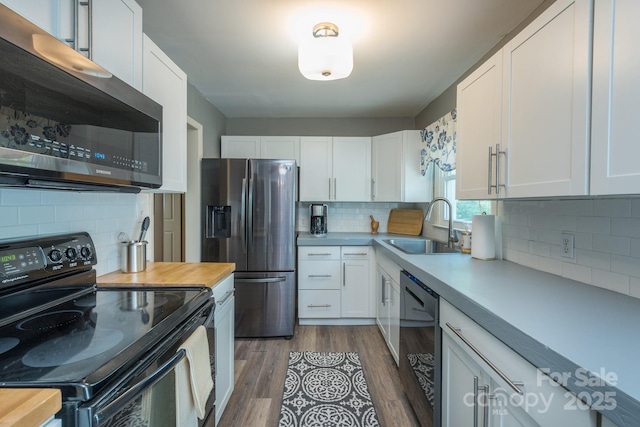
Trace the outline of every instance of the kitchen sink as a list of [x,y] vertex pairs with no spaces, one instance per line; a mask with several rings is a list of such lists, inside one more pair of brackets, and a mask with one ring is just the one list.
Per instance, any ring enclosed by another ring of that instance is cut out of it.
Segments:
[[387,239],[383,241],[407,254],[434,254],[455,253],[460,252],[453,248],[449,248],[446,243],[425,239],[404,239]]

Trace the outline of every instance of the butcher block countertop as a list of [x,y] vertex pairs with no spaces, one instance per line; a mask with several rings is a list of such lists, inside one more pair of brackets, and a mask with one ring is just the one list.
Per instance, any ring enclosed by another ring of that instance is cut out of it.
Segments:
[[0,427],[38,427],[60,410],[62,406],[61,394],[60,390],[54,389],[0,389]]
[[228,275],[235,271],[235,263],[216,263],[208,262],[196,263],[174,262],[151,262],[146,264],[146,270],[136,273],[122,273],[120,270],[97,277],[97,286],[102,287],[117,287],[134,285],[138,287],[157,287],[161,286],[174,287],[178,286],[193,287],[213,287]]

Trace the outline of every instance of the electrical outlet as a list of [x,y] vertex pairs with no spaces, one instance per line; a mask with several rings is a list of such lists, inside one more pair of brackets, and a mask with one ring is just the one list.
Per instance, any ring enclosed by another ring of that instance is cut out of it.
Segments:
[[574,259],[574,235],[567,233],[562,233],[561,244],[561,256],[567,258]]

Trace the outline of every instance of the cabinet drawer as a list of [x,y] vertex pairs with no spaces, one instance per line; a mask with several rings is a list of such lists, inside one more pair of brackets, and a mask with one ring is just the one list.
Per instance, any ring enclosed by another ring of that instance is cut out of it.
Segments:
[[[440,322],[442,330],[462,348],[466,354],[486,372],[496,384],[490,392],[496,396],[496,401],[525,402],[529,405],[515,405],[510,410],[526,414],[541,425],[548,425],[553,418],[553,425],[571,425],[594,426],[595,412],[588,409],[569,391],[553,380],[546,373],[549,369],[540,370],[463,313],[441,298],[440,303]],[[448,325],[457,329],[467,342],[451,329]],[[575,376],[576,372],[570,372],[571,377]],[[530,399],[539,398],[534,402]],[[475,350],[469,346],[474,346]],[[522,392],[517,392],[516,388]]]
[[377,265],[384,271],[395,281],[398,283],[400,282],[400,277],[402,268],[390,259],[378,251],[377,258]]
[[339,318],[341,314],[341,294],[340,290],[299,290],[298,304],[299,318]]
[[298,265],[298,289],[340,289],[341,281],[340,260],[319,261],[301,260]]
[[369,259],[370,247],[366,246],[341,246],[341,254],[342,260],[355,259]]
[[340,260],[340,246],[303,246],[298,248],[298,260]]
[[230,294],[233,294],[234,290],[234,276],[235,275],[231,274],[214,286],[212,289],[213,296],[217,304],[222,303],[227,299]]

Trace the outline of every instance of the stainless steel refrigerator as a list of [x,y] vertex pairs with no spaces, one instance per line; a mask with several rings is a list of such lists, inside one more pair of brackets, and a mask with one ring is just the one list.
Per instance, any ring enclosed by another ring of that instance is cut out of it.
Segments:
[[202,159],[202,228],[204,235],[202,246],[202,261],[235,263],[235,337],[293,337],[295,318],[295,206],[297,191],[297,168],[294,160],[240,159]]

